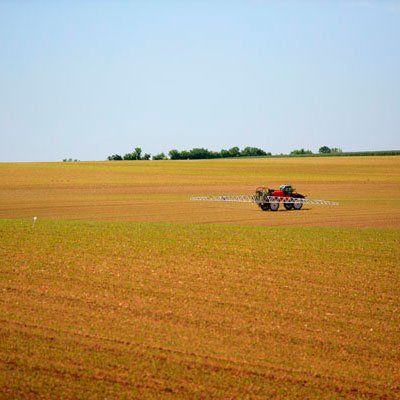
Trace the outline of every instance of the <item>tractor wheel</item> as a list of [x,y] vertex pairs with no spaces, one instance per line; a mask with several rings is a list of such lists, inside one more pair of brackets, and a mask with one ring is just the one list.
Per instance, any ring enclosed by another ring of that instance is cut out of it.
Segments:
[[271,211],[277,211],[279,208],[279,201],[273,201],[269,203],[269,208],[270,206]]
[[270,207],[269,203],[263,203],[259,204],[260,208],[264,211],[268,211],[270,208]]
[[303,204],[301,201],[295,201],[293,204],[294,209],[296,210],[300,210],[302,208]]
[[286,210],[292,210],[294,207],[293,203],[285,202],[284,201],[284,206]]

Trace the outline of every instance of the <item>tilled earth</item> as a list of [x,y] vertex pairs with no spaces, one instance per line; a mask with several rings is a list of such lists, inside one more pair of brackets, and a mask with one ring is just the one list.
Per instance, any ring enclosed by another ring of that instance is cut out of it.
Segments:
[[[250,159],[186,161],[150,161],[82,163],[0,164],[0,218],[30,218],[95,220],[241,224],[252,225],[279,226],[391,227],[400,228],[400,156],[388,157],[354,157]],[[263,212],[254,204],[190,202],[190,197],[212,194],[253,194],[257,186],[279,187],[283,183],[292,183],[298,190],[311,198],[340,201],[340,207],[306,206],[299,212],[288,212],[282,208],[277,212]]]
[[[178,398],[219,399],[266,398],[399,398],[400,310],[399,160],[396,156],[347,158],[248,160],[188,162],[41,164],[0,164],[0,334],[0,398]],[[308,207],[301,211],[263,212],[251,204],[190,203],[189,195],[252,192],[255,186],[290,182],[285,173],[295,171],[291,183],[314,198],[338,200],[340,207]],[[33,227],[32,215],[39,217]]]

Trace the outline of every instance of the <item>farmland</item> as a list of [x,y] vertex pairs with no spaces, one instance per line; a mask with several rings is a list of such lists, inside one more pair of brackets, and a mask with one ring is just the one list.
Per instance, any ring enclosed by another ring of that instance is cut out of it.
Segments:
[[[154,222],[233,223],[250,225],[283,226],[394,227],[400,227],[400,156],[387,157],[367,157],[284,159],[257,159],[181,161],[66,163],[0,164],[0,218],[31,218],[35,214],[40,218],[86,220],[100,220]],[[322,198],[340,201],[341,206],[333,210],[320,207],[308,207],[300,213],[279,212],[275,214],[261,215],[256,207],[246,204],[224,204],[194,203],[189,201],[190,195],[252,193],[260,185],[276,186],[289,182],[312,198]]]
[[[400,156],[388,157],[364,157],[239,160],[77,163],[0,164],[0,338],[0,398],[399,398],[400,392],[398,365],[400,354],[400,263]],[[276,186],[287,181],[311,197],[340,201],[340,207],[309,206],[300,211],[262,212],[251,204],[190,203],[190,195],[252,193],[258,185]],[[39,217],[33,228],[32,216]]]

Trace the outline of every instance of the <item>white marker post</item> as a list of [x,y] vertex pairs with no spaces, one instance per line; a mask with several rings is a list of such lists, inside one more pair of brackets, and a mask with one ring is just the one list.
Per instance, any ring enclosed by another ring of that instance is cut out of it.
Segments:
[[35,221],[36,223],[37,218],[35,215],[33,218],[33,222],[32,229],[35,225]]

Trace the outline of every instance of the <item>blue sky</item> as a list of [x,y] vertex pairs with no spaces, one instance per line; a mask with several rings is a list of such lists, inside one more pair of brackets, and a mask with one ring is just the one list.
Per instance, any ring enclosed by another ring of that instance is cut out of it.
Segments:
[[316,150],[322,145],[340,147],[348,151],[363,150],[400,149],[400,1],[276,1],[260,0],[226,1],[4,1],[0,2],[0,161],[54,161],[69,157],[85,160],[100,160],[113,153],[123,154],[138,146],[153,154],[175,148],[206,147],[215,150],[237,146],[256,146],[275,153],[285,152],[302,147]]

